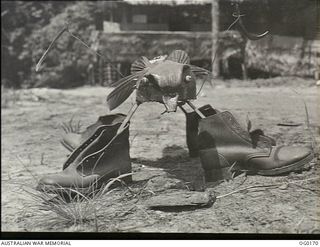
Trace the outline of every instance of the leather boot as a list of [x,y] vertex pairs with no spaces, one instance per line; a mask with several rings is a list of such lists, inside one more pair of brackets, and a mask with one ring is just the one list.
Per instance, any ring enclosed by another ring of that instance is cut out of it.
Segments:
[[[87,194],[92,192],[92,189],[97,190],[110,179],[117,177],[121,174],[131,173],[131,163],[129,153],[129,123],[120,134],[116,134],[121,122],[110,125],[102,125],[97,128],[91,136],[72,152],[63,166],[63,170],[58,173],[45,176],[39,182],[37,189],[53,192],[70,189],[75,190],[83,194]],[[131,176],[129,176],[124,179],[125,182],[131,182]]]
[[[198,132],[199,134],[199,122],[201,118],[195,111],[189,112],[184,111],[186,118],[186,139],[187,145],[189,152],[189,156],[192,157],[198,157],[199,155]],[[257,129],[250,132],[250,138],[252,139],[255,144],[259,138],[259,136],[264,136],[264,138],[267,138],[272,145],[275,145],[275,140],[269,137],[265,136],[263,131],[261,129]],[[212,106],[208,104],[198,108],[202,114],[206,117],[211,116],[220,112],[219,110],[212,108]]]
[[[189,152],[189,156],[192,157],[198,157],[198,153],[199,149],[198,144],[198,129],[200,117],[195,111],[190,112],[186,112],[184,111],[186,118],[186,139],[187,145]],[[217,113],[217,111],[210,106],[212,105],[205,105],[199,108],[198,108],[200,112],[204,114],[206,117]]]
[[110,125],[118,123],[123,121],[126,116],[127,115],[121,114],[112,114],[110,115],[100,116],[97,121],[93,124],[87,127],[84,131],[79,133],[73,132],[72,127],[73,126],[69,126],[68,130],[69,131],[62,136],[61,144],[70,151],[72,151],[77,148],[77,147],[91,136],[95,132],[97,128],[103,125]]
[[262,135],[256,135],[250,136],[249,132],[242,128],[230,112],[225,111],[220,113],[215,114],[199,121],[199,154],[206,178],[206,182],[213,182],[231,178],[233,173],[239,171],[244,170],[254,174],[265,175],[278,175],[298,169],[313,159],[313,153],[311,149],[305,147],[285,146],[275,146],[271,139]]

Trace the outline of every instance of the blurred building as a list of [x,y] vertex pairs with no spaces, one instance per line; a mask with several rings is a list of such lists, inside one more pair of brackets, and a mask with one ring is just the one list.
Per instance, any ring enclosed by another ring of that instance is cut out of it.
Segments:
[[166,1],[154,0],[123,0],[122,2],[116,3],[113,2],[111,6],[107,1],[102,3],[103,12],[106,13],[104,20],[105,27],[103,31],[110,32],[109,23],[116,23],[118,26],[118,31],[192,31],[211,31],[211,11],[210,13],[211,0],[170,0]]
[[[150,58],[167,53],[175,49],[183,49],[188,52],[194,64],[210,68],[211,56],[212,15],[211,0],[123,0],[121,1],[98,1],[97,6],[96,26],[99,33],[96,37],[97,49],[114,61],[114,65],[121,69],[123,74],[128,74],[131,63],[142,54]],[[293,48],[299,53],[313,50],[317,44],[316,39],[318,34],[316,21],[318,6],[316,0],[220,0],[218,13],[219,17],[219,62],[222,75],[229,76],[242,76],[241,63],[249,64],[255,71],[260,69],[253,67],[258,64],[256,60],[257,54],[251,49],[263,50],[270,50],[275,42],[278,49],[288,52]],[[247,49],[248,43],[240,33],[234,29],[224,32],[234,20],[232,14],[234,10],[233,3],[241,3],[241,9],[245,16],[242,20],[249,31],[260,33],[268,29],[270,33],[269,37],[257,42],[249,42],[249,57],[244,57],[243,49]],[[101,78],[101,73],[109,77],[107,81],[119,79],[117,73],[102,72],[102,70],[112,71],[109,65],[102,64],[100,60],[98,72]],[[286,63],[282,71],[264,71],[273,74],[285,74]],[[309,63],[313,63],[314,52],[309,52]],[[307,47],[307,51],[300,51]],[[266,65],[261,68],[266,70]],[[260,59],[261,63],[266,63]],[[250,55],[255,56],[251,59]]]

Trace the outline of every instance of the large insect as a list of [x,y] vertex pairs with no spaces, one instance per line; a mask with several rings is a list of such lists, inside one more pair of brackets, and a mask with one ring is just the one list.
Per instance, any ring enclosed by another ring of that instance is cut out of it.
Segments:
[[[155,101],[165,104],[166,112],[175,112],[178,106],[184,112],[186,112],[182,106],[186,103],[202,118],[206,117],[191,103],[191,100],[196,99],[196,77],[200,75],[206,75],[206,79],[213,78],[212,73],[207,70],[190,64],[190,59],[186,52],[181,50],[174,50],[171,54],[162,56],[149,61],[146,57],[142,57],[134,62],[131,67],[131,74],[110,85],[117,87],[107,96],[107,102],[111,111],[121,104],[136,90],[136,101],[129,111],[127,117],[117,132],[120,133],[122,129],[131,118],[140,104],[144,102]],[[245,15],[240,13],[239,5],[235,3],[235,13],[232,15],[237,19],[229,26],[228,30],[235,24],[237,24],[246,37],[251,40],[257,40],[266,36],[268,31],[258,35],[248,32],[243,23],[241,17]]]
[[[130,120],[140,104],[152,101],[158,102],[164,104],[167,112],[175,112],[179,106],[185,113],[183,105],[188,104],[202,119],[204,116],[190,101],[196,99],[196,77],[202,75],[206,75],[206,79],[213,78],[212,73],[207,70],[190,64],[190,59],[186,52],[179,50],[175,50],[171,54],[162,56],[149,60],[145,57],[141,57],[132,64],[131,69],[131,74],[109,85],[117,87],[107,96],[107,103],[111,111],[121,105],[135,90],[136,94],[136,101],[129,111],[126,118],[123,122],[118,131],[119,134]],[[237,24],[246,37],[251,40],[257,40],[262,38],[268,34],[268,31],[258,35],[250,33],[245,28],[241,19],[244,15],[240,13],[238,4],[234,4],[236,12],[232,15],[237,19],[227,28]],[[36,67],[37,72],[48,53],[57,39],[66,31],[73,37],[77,39],[88,48],[90,48],[87,44],[69,31],[68,26],[65,26],[58,34],[51,43],[39,61]],[[102,55],[96,52],[100,56]]]
[[154,101],[164,104],[166,109],[165,112],[175,112],[179,106],[181,109],[186,102],[191,107],[202,117],[203,117],[202,113],[191,103],[191,100],[196,99],[196,76],[205,74],[210,75],[209,71],[190,64],[190,59],[186,52],[181,50],[176,50],[167,56],[161,56],[151,60],[149,60],[145,57],[141,57],[132,64],[131,69],[131,74],[110,85],[117,87],[107,96],[107,103],[111,111],[121,105],[135,90],[136,94],[136,100],[130,110],[123,124],[119,129],[120,133],[124,125],[128,122],[135,112],[141,103]]

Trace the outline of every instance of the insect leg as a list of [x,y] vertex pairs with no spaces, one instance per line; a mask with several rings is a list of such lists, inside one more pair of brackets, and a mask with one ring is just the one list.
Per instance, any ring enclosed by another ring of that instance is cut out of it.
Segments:
[[197,109],[195,105],[193,105],[190,101],[186,101],[187,104],[198,114],[201,118],[205,118],[205,116],[202,112],[201,114],[201,111]]
[[130,120],[137,109],[139,105],[138,103],[135,103],[130,109],[126,117],[120,126],[117,132],[117,134],[120,134],[126,125]]

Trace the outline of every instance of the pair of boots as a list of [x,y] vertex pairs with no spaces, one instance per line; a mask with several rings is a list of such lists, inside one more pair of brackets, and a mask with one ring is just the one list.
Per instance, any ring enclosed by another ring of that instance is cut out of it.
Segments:
[[[299,147],[277,146],[273,139],[264,135],[260,129],[250,133],[242,128],[230,112],[220,112],[214,109],[209,104],[198,109],[206,116],[202,120],[196,112],[186,113],[186,138],[190,156],[195,157],[199,156],[205,173],[206,182],[215,182],[231,178],[234,173],[245,170],[251,173],[263,175],[277,175],[289,172],[300,168],[313,159],[313,153],[309,148]],[[38,184],[38,189],[42,190],[49,189],[53,191],[57,189],[66,189],[71,188],[84,193],[89,192],[93,184],[97,189],[111,178],[131,172],[131,164],[129,152],[129,123],[121,133],[117,134],[118,129],[125,117],[121,114],[101,116],[96,123],[90,126],[83,133],[68,133],[61,143],[72,152],[65,163],[61,172],[43,177]],[[131,176],[125,177],[125,182],[131,182]]]

